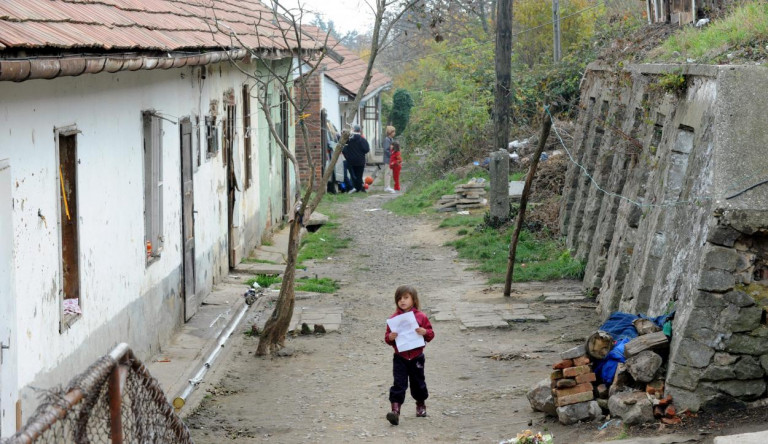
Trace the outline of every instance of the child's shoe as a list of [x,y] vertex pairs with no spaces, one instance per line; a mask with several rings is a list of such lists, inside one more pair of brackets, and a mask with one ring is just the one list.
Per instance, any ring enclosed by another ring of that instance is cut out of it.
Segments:
[[394,403],[394,402],[390,404],[392,409],[391,411],[387,413],[386,417],[389,422],[393,425],[399,425],[400,406],[402,406],[398,403]]
[[416,405],[416,416],[419,417],[425,417],[427,416],[426,407],[425,403],[423,401],[421,402],[417,402]]

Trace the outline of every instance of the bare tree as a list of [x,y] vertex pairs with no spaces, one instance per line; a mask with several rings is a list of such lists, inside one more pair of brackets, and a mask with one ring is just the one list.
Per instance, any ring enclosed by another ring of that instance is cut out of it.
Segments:
[[[280,92],[283,100],[295,111],[310,171],[315,171],[315,159],[311,156],[308,130],[305,121],[307,105],[307,79],[320,65],[327,52],[327,33],[324,41],[311,40],[308,35],[301,32],[305,9],[299,4],[298,8],[290,9],[273,0],[271,17],[265,16],[263,21],[255,26],[263,25],[271,30],[268,38],[280,40],[284,48],[292,48],[297,60],[288,70],[275,60],[274,54],[247,45],[223,22],[214,16],[209,24],[214,34],[226,34],[230,40],[228,46],[248,49],[251,58],[266,75],[249,71],[242,63],[230,60],[239,70],[253,79],[257,87],[254,94],[266,119],[270,134],[282,152],[290,161],[295,172],[296,203],[289,221],[289,237],[286,264],[280,291],[275,307],[262,332],[256,354],[261,355],[273,354],[283,346],[295,305],[295,272],[302,226],[320,203],[325,193],[325,186],[314,187],[315,175],[309,174],[309,182],[303,192],[297,159],[283,139],[272,113],[274,106],[269,99],[270,93],[275,90]],[[381,47],[387,40],[393,27],[407,11],[414,7],[418,0],[370,0],[365,2],[375,16],[369,57],[365,76],[358,90],[352,107],[354,111],[349,123],[354,121],[362,98],[370,83],[374,63]],[[321,183],[327,182],[340,155],[349,138],[350,133],[347,127],[332,154],[329,166],[321,179]],[[299,90],[297,95],[291,94],[294,87]]]

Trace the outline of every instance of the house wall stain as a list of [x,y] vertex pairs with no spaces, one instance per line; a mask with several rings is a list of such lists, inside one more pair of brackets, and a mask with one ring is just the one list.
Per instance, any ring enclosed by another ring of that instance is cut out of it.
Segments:
[[[250,80],[224,62],[217,75],[199,79],[199,67],[121,73],[119,77],[109,73],[22,82],[0,82],[0,115],[9,130],[0,132],[0,159],[10,159],[13,235],[12,294],[16,295],[15,319],[10,327],[17,343],[13,381],[3,381],[3,390],[10,386],[22,400],[25,415],[31,414],[38,400],[31,388],[63,384],[120,342],[127,342],[142,360],[158,349],[183,321],[184,305],[180,290],[182,279],[180,144],[178,126],[163,120],[162,151],[164,249],[157,260],[147,265],[144,237],[144,184],[142,111],[153,110],[172,120],[188,115],[204,121],[208,103],[228,89],[237,89]],[[196,294],[205,295],[229,273],[226,197],[217,187],[226,177],[221,155],[206,157],[204,126],[196,126],[200,164],[195,163],[194,180]],[[58,330],[62,316],[60,304],[59,191],[55,128],[73,125],[76,129],[78,207],[82,315],[68,329]],[[239,194],[237,226],[242,240],[237,253],[243,257],[282,216],[282,154],[276,151],[268,154],[268,131],[259,130],[253,141],[253,186]],[[13,430],[16,422],[4,417],[2,430]],[[261,115],[253,127],[266,128],[266,121]],[[235,162],[244,162],[242,150],[237,149]],[[195,81],[180,80],[180,72]],[[237,103],[239,117],[243,103]]]
[[[675,311],[666,386],[679,408],[696,410],[724,402],[739,404],[767,397],[768,337],[765,308],[759,297],[767,284],[765,237],[768,232],[768,194],[764,186],[737,194],[758,182],[759,173],[768,170],[768,159],[761,153],[768,140],[763,111],[768,104],[768,91],[753,86],[768,81],[768,74],[760,67],[739,66],[635,65],[620,73],[592,64],[582,85],[582,109],[573,145],[573,157],[595,178],[594,182],[581,175],[579,166],[569,166],[561,209],[561,227],[575,256],[586,260],[584,287],[596,293],[602,318],[617,310],[654,316]],[[680,73],[686,77],[686,90],[675,93],[659,89],[659,80],[670,73]],[[630,134],[632,139],[618,138],[614,134]],[[622,196],[607,195],[596,187]]]

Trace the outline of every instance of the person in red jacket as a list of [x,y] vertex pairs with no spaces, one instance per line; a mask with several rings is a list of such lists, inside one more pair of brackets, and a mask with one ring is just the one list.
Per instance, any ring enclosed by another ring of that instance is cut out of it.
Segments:
[[393,141],[389,149],[391,150],[390,157],[390,161],[389,165],[391,170],[392,170],[394,182],[394,191],[400,191],[400,173],[402,166],[402,160],[399,143]]
[[[405,351],[399,351],[396,344],[397,333],[392,331],[388,324],[385,337],[385,342],[394,348],[393,365],[393,373],[394,381],[390,390],[389,399],[391,403],[391,411],[385,416],[392,425],[399,425],[400,408],[404,401],[410,378],[411,385],[410,389],[412,397],[416,400],[416,417],[427,417],[425,401],[429,396],[425,379],[424,367],[425,359],[423,352],[424,346]],[[396,311],[390,318],[409,312],[413,312],[419,327],[415,329],[416,333],[423,337],[424,341],[429,342],[434,338],[434,332],[430,322],[425,314],[419,310],[420,306],[416,289],[406,284],[397,288],[395,294]]]

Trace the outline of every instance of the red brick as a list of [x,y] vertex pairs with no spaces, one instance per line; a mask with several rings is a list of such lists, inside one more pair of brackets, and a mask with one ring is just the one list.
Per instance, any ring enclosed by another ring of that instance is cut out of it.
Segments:
[[555,369],[563,369],[575,366],[573,360],[567,359],[562,361],[558,363],[554,364],[552,368]]
[[674,406],[672,405],[668,405],[664,411],[665,416],[670,417],[675,416],[676,412],[676,410]]
[[671,395],[667,395],[667,396],[659,400],[659,404],[657,405],[664,407],[670,404],[672,400],[672,399]]
[[573,365],[576,366],[580,366],[589,364],[591,361],[589,357],[587,356],[582,356],[577,358],[573,359]]
[[661,420],[664,424],[671,425],[676,425],[681,423],[682,422],[680,417],[674,417],[670,418],[664,417],[665,418],[661,418]]
[[578,384],[577,383],[574,379],[566,378],[565,379],[561,379],[557,380],[557,388],[567,388],[574,387]]
[[574,377],[582,374],[589,373],[591,370],[589,366],[580,366],[576,367],[572,367],[563,369],[563,377]]
[[589,392],[585,392],[557,398],[556,401],[556,406],[560,407],[567,405],[590,401],[594,398],[592,391],[587,391]]
[[654,417],[659,418],[660,418],[665,415],[664,414],[663,407],[657,406],[655,406],[653,410]]
[[575,377],[577,383],[594,382],[596,381],[596,376],[595,374],[590,372],[591,373],[587,373],[581,374]]
[[570,388],[556,389],[554,394],[558,397],[562,397],[594,390],[593,389],[592,384],[588,383],[583,383]]
[[563,378],[563,374],[562,370],[559,370],[559,369],[552,372],[550,378],[552,380],[562,379]]

